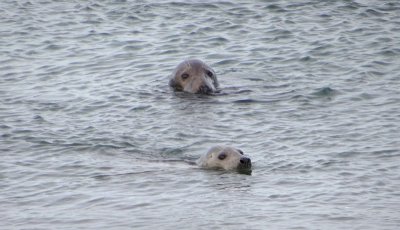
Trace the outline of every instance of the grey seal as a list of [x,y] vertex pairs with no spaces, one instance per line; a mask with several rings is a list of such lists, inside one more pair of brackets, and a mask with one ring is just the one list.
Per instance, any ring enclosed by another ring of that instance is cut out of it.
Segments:
[[170,77],[169,84],[175,91],[182,91],[190,93],[205,94],[211,94],[217,92],[219,85],[215,71],[209,66],[202,61],[197,59],[190,59],[182,62],[177,66]]

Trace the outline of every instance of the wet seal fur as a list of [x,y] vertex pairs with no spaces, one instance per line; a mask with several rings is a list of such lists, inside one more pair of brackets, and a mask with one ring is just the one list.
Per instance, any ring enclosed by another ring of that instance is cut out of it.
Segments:
[[209,66],[202,61],[197,59],[190,59],[182,62],[176,67],[170,78],[169,82],[169,86],[173,88],[176,91],[182,91],[190,93],[205,94],[211,94],[217,92],[219,85],[215,71]]
[[243,151],[229,146],[218,145],[213,147],[205,154],[200,157],[196,162],[197,165],[203,168],[210,169],[220,169],[229,171],[250,172],[252,166],[250,157],[244,155]]

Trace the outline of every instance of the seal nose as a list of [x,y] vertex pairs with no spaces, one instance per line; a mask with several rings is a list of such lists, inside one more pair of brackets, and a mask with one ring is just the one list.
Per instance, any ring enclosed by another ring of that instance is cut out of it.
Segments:
[[202,93],[206,94],[211,93],[214,91],[207,85],[203,85],[199,87],[198,93]]
[[251,159],[247,157],[241,157],[240,162],[241,165],[247,166],[251,166]]

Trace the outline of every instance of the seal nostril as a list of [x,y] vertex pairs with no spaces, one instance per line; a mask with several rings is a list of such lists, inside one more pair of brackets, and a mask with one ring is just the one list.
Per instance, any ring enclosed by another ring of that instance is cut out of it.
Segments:
[[204,85],[200,87],[199,90],[200,93],[211,93],[212,91],[210,87],[206,85]]
[[246,165],[251,164],[251,162],[250,158],[241,158],[240,161],[240,163]]

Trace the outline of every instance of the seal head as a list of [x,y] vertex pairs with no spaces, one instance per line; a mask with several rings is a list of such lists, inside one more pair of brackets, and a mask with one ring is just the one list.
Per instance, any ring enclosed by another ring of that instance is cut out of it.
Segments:
[[234,170],[241,171],[251,171],[251,159],[247,156],[244,155],[243,151],[229,146],[214,146],[205,154],[200,157],[196,162],[200,167],[212,169]]
[[219,85],[215,71],[209,66],[200,60],[196,59],[191,59],[181,62],[175,69],[170,78],[169,85],[176,91],[182,91],[190,93],[207,94],[211,94],[216,92]]

